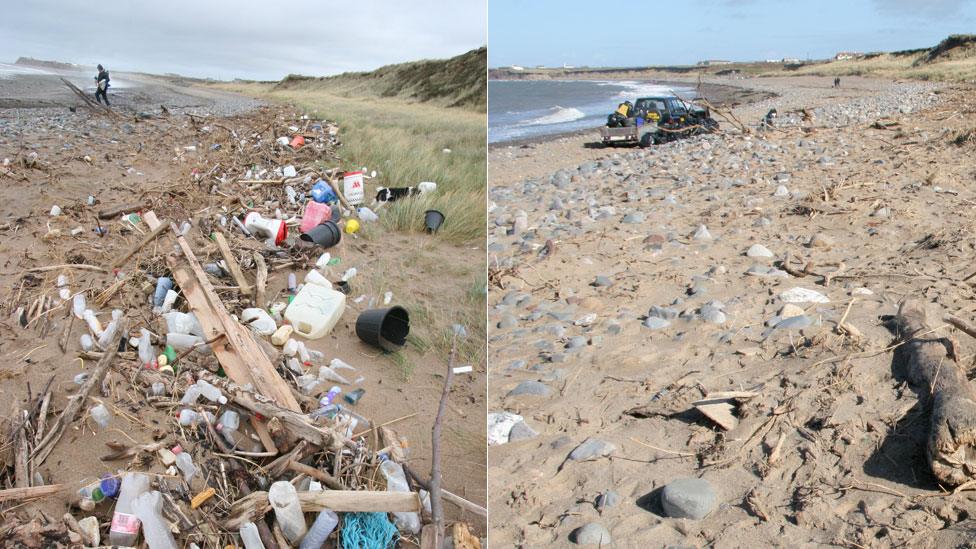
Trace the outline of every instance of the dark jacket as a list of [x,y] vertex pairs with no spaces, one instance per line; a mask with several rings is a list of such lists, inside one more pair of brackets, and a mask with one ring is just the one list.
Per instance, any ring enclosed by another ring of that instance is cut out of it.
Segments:
[[103,69],[103,70],[99,72],[97,76],[95,80],[99,82],[103,80],[106,82],[105,88],[107,89],[109,86],[109,82],[110,80],[108,71]]

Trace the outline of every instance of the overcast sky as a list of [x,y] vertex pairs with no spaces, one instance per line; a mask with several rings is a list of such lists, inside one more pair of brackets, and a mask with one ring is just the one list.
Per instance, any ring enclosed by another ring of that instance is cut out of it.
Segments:
[[664,2],[567,0],[560,2],[528,2],[516,0],[491,0],[489,8],[489,66],[532,65],[559,66],[563,64],[624,67],[657,64],[691,64],[704,59],[752,60],[781,59],[786,57],[823,59],[842,51],[892,51],[933,46],[949,34],[976,32],[976,0],[673,0]]
[[0,14],[0,61],[12,62],[21,56],[91,65],[100,63],[110,70],[167,73],[223,79],[242,78],[276,80],[288,74],[327,75],[350,71],[372,70],[383,65],[422,59],[449,58],[486,44],[486,0],[359,0],[349,1],[327,0],[6,0]]

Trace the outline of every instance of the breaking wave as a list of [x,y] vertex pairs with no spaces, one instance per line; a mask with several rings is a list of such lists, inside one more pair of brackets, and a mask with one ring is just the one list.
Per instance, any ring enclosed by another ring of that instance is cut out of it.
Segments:
[[583,118],[587,115],[577,108],[565,108],[557,105],[551,108],[549,114],[526,121],[519,125],[527,126],[556,124],[570,122]]

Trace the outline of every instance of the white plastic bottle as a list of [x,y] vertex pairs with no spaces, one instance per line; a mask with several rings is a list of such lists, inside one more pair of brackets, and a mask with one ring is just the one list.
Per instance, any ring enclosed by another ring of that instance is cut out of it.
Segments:
[[216,428],[232,447],[237,445],[237,433],[240,421],[238,413],[232,410],[226,410],[221,416],[217,425]]
[[140,473],[126,473],[123,477],[118,498],[111,523],[109,539],[111,545],[131,547],[135,545],[140,531],[140,522],[133,512],[133,504],[136,498],[149,490],[149,477]]
[[185,481],[189,483],[197,471],[197,467],[193,464],[191,455],[179,448],[179,452],[173,451],[176,455],[176,464],[180,471],[183,473]]
[[141,364],[145,367],[152,364],[156,358],[157,354],[151,342],[151,335],[149,331],[144,328],[140,329],[140,334],[138,346],[138,354]]
[[101,334],[99,337],[98,342],[99,347],[106,350],[108,346],[112,341],[118,328],[118,320],[112,320]]
[[216,402],[222,405],[227,403],[227,398],[223,396],[220,390],[205,380],[200,379],[195,383],[199,388],[202,395],[212,402]]
[[268,492],[268,498],[282,532],[288,541],[293,544],[298,543],[307,532],[307,528],[296,490],[288,481],[277,481],[272,484]]
[[68,280],[67,276],[62,274],[57,277],[56,285],[59,290],[59,296],[62,300],[66,300],[70,298],[70,290],[68,286]]
[[74,316],[80,320],[84,320],[84,313],[86,309],[86,301],[84,293],[77,293],[72,299],[72,309]]
[[143,534],[149,549],[178,549],[168,524],[162,515],[162,494],[157,491],[150,491],[142,494],[135,499],[133,506],[133,512],[142,523]]
[[185,426],[190,426],[195,424],[199,422],[201,418],[198,412],[191,409],[184,409],[179,412],[178,419],[180,425]]
[[302,541],[299,549],[321,549],[329,535],[334,531],[338,523],[338,517],[336,513],[328,509],[323,509],[318,515]]
[[103,327],[91,309],[86,309],[83,313],[83,320],[85,320],[88,326],[89,330],[95,337],[99,337],[103,331]]
[[252,522],[247,522],[242,525],[240,529],[240,535],[245,548],[246,549],[266,549],[260,537],[258,527]]
[[107,428],[111,417],[111,415],[107,408],[103,404],[99,403],[99,404],[90,409],[90,414],[93,420],[102,428]]
[[[380,466],[381,470],[387,481],[387,491],[394,492],[411,492],[401,465],[391,460],[384,460]],[[394,522],[399,530],[415,534],[420,533],[420,523],[419,514],[415,512],[398,512],[394,514]]]
[[83,350],[87,352],[87,351],[91,351],[94,347],[94,341],[89,334],[83,334],[80,338],[80,344]]

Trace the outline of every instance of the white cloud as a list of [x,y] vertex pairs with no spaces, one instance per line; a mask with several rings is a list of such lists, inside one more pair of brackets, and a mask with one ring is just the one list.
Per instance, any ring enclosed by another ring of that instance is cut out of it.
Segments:
[[428,58],[447,58],[486,44],[486,0],[419,0],[408,2],[361,0],[354,2],[295,0],[276,2],[251,0],[89,1],[32,0],[7,6],[0,21],[0,60],[11,61],[20,56],[92,64],[101,62],[111,69],[230,78],[278,79],[289,73],[320,75],[374,69],[382,65]]

